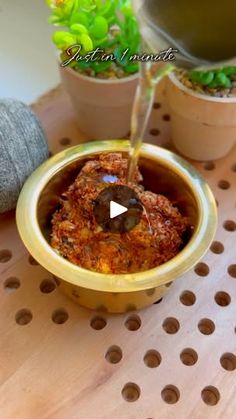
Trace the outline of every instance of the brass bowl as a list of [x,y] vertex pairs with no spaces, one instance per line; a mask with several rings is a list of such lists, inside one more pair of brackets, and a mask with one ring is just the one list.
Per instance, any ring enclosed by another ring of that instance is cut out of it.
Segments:
[[120,275],[96,273],[79,267],[60,256],[49,244],[50,236],[50,223],[51,217],[58,203],[60,195],[73,181],[84,162],[103,152],[121,152],[127,156],[130,142],[122,140],[112,140],[87,143],[70,148],[56,155],[47,161],[36,170],[25,183],[19,198],[16,215],[18,230],[23,241],[28,250],[37,261],[60,280],[60,289],[76,302],[83,306],[99,311],[122,312],[143,308],[160,299],[167,292],[169,284],[194,266],[205,253],[213,240],[217,224],[217,212],[214,196],[203,178],[189,163],[180,157],[164,149],[148,144],[143,144],[140,157],[139,166],[144,177],[144,184],[146,188],[154,192],[165,194],[168,198],[178,203],[178,207],[183,215],[187,215],[195,228],[191,238],[178,255],[163,265],[144,272]]

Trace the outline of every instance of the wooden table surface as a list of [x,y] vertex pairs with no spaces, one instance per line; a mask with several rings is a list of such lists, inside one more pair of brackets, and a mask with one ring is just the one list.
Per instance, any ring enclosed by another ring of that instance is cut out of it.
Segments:
[[[13,212],[0,217],[0,287],[1,309],[0,322],[1,328],[0,351],[0,419],[112,419],[155,419],[172,418],[177,419],[236,418],[236,314],[236,149],[224,159],[214,162],[194,164],[208,180],[219,205],[219,225],[214,243],[201,262],[192,270],[172,284],[167,295],[161,302],[141,311],[122,315],[111,315],[91,312],[74,304],[58,291],[55,278],[29,256],[17,233]],[[48,137],[50,149],[53,154],[65,148],[87,139],[79,130],[76,125],[70,103],[62,89],[58,88],[40,100],[34,107],[42,121]],[[147,141],[169,147],[169,119],[164,96],[164,84],[157,93],[157,97],[146,136]]]

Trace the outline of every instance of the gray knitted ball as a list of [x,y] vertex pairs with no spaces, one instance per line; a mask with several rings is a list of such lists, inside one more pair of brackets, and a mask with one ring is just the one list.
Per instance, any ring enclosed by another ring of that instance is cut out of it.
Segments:
[[22,187],[25,181],[28,177],[44,160],[48,158],[48,147],[43,130],[36,116],[29,107],[22,103],[11,99],[0,100],[0,214],[15,208],[18,197]]

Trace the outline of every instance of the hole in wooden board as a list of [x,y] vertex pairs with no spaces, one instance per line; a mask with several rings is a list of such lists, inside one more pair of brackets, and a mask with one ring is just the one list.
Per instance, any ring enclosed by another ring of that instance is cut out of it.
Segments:
[[228,271],[229,275],[233,278],[236,278],[236,264],[233,264],[228,267]]
[[231,298],[229,294],[223,291],[220,291],[215,294],[215,302],[220,306],[224,307],[229,305],[231,301]]
[[161,303],[163,299],[162,297],[161,299],[160,299],[153,303],[153,304],[157,304],[156,305]]
[[28,260],[30,264],[34,266],[38,266],[40,264],[32,257],[34,256],[30,255],[29,256]]
[[161,108],[161,104],[158,102],[154,102],[153,107],[153,109],[160,109]]
[[23,326],[21,325],[26,325],[30,323],[33,317],[31,311],[27,309],[21,309],[16,313],[15,318],[17,324]]
[[224,245],[220,242],[218,241],[214,241],[211,246],[210,249],[213,253],[218,254],[222,254],[224,251]]
[[105,358],[109,363],[116,364],[120,362],[122,358],[122,351],[120,347],[115,345],[112,345],[108,350],[105,355]]
[[214,162],[210,161],[209,162],[205,162],[203,165],[204,169],[208,171],[211,171],[215,169],[215,167],[216,167]]
[[125,322],[125,327],[130,331],[137,331],[141,326],[141,320],[139,316],[135,315],[128,317]]
[[226,180],[220,180],[218,183],[218,187],[223,190],[228,190],[230,187],[230,183]]
[[151,350],[147,351],[144,357],[144,362],[147,367],[151,368],[155,368],[159,366],[161,362],[161,356],[159,352],[155,350]]
[[205,319],[200,320],[200,322],[198,324],[198,328],[201,333],[205,335],[211,335],[215,330],[215,325],[213,321],[205,318]]
[[149,133],[151,134],[149,135],[155,136],[159,136],[160,134],[160,130],[155,128],[152,128]]
[[20,280],[18,278],[14,277],[10,277],[6,279],[4,283],[4,288],[6,292],[10,293],[16,291],[20,286]]
[[198,359],[198,355],[196,351],[194,349],[190,348],[186,348],[181,352],[180,357],[180,358],[183,364],[187,366],[192,366],[196,363]]
[[138,400],[140,396],[141,392],[139,387],[137,384],[133,383],[128,383],[123,387],[122,391],[122,395],[125,401],[126,400],[128,402],[134,402]]
[[223,225],[223,226],[226,231],[233,232],[236,230],[236,223],[234,221],[230,220],[226,220]]
[[177,403],[180,397],[180,393],[177,387],[173,385],[168,385],[162,390],[161,395],[161,396],[164,402],[165,402],[168,404],[173,404]]
[[210,406],[214,406],[219,402],[220,398],[220,394],[217,388],[213,386],[208,386],[204,388],[201,393],[202,401],[203,399],[204,403]]
[[226,353],[222,355],[220,359],[220,363],[223,368],[228,371],[232,371],[236,369],[236,356],[232,353]]
[[196,297],[194,293],[191,291],[185,290],[187,291],[182,292],[182,294],[180,296],[180,300],[182,304],[186,306],[190,306],[194,305],[196,301]]
[[90,325],[94,330],[100,330],[104,329],[107,324],[107,322],[105,318],[98,316],[95,317],[91,320]]
[[236,172],[236,163],[231,166],[231,170],[234,172]]
[[162,117],[163,121],[166,121],[167,122],[171,120],[171,118],[169,114],[164,114]]
[[163,323],[162,326],[166,333],[170,334],[174,334],[177,333],[180,327],[179,321],[175,318],[169,317],[170,318],[166,318]]
[[42,281],[40,285],[40,289],[42,293],[47,294],[48,294],[54,291],[56,287],[56,286],[55,282],[49,279],[46,279]]
[[197,275],[203,277],[207,276],[209,274],[210,270],[207,264],[206,264],[202,262],[196,265],[194,270]]
[[52,321],[55,323],[60,325],[65,323],[68,320],[69,316],[66,310],[64,309],[58,309],[54,311],[52,315]]
[[71,144],[71,139],[70,139],[66,137],[62,138],[59,140],[59,142],[62,146],[66,146]]
[[12,257],[12,252],[10,250],[6,249],[2,249],[1,251],[0,249],[0,263],[7,263]]

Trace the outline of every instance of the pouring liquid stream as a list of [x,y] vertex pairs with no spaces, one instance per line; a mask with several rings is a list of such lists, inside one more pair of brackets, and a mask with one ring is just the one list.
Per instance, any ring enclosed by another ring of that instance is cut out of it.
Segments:
[[131,183],[134,178],[136,168],[138,163],[140,148],[141,148],[145,132],[152,109],[155,93],[157,83],[162,80],[164,76],[172,71],[174,67],[169,64],[165,65],[160,68],[154,70],[154,66],[152,66],[148,63],[142,63],[140,69],[140,78],[134,102],[131,120],[131,130],[130,147],[128,163],[127,183]]

